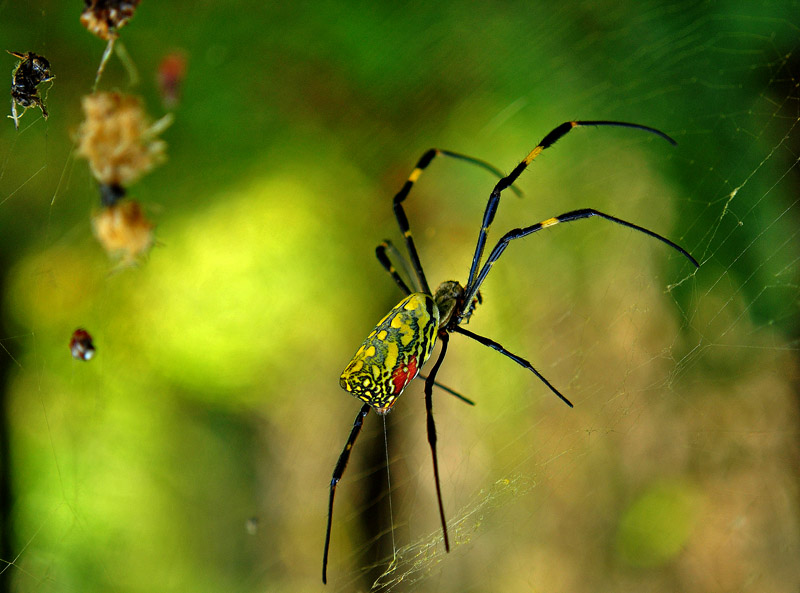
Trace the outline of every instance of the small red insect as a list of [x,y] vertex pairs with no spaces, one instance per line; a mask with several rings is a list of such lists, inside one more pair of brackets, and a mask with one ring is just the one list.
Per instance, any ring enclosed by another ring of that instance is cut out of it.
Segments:
[[74,331],[71,338],[69,346],[71,354],[76,360],[89,361],[94,357],[96,351],[94,346],[92,337],[86,330],[79,328]]
[[186,59],[182,53],[174,52],[165,56],[159,64],[157,78],[163,104],[166,109],[174,109],[180,101],[182,85],[186,72]]

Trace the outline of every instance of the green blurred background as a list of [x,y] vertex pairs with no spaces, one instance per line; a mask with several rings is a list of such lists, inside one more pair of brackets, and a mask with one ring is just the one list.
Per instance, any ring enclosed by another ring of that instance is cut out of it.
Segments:
[[[329,477],[360,404],[338,388],[338,375],[370,328],[402,296],[374,258],[373,247],[385,237],[400,242],[389,203],[424,150],[434,146],[478,156],[508,172],[551,128],[568,119],[619,119],[658,127],[677,139],[677,147],[635,130],[579,128],[541,156],[519,182],[525,198],[505,197],[492,236],[578,207],[593,207],[651,228],[684,245],[703,265],[696,273],[676,253],[638,234],[596,220],[563,225],[511,246],[491,274],[470,327],[527,358],[577,405],[570,411],[528,373],[496,353],[455,335],[440,379],[478,402],[474,409],[439,391],[435,396],[441,472],[453,550],[444,555],[427,444],[421,384],[412,385],[387,419],[392,489],[387,486],[383,423],[371,414],[338,492],[327,590],[460,591],[797,591],[800,584],[798,373],[798,207],[800,2],[497,2],[381,3],[303,2],[271,6],[257,1],[172,3],[144,0],[121,37],[141,77],[133,89],[119,59],[112,57],[99,88],[141,94],[153,118],[163,115],[155,74],[165,54],[182,51],[189,65],[174,123],[164,134],[170,160],[129,189],[157,224],[157,245],[139,266],[118,271],[93,238],[89,219],[99,199],[86,163],[73,157],[82,96],[90,91],[104,45],[78,24],[82,2],[0,2],[2,48],[44,54],[57,77],[48,95],[49,120],[30,110],[16,133],[10,120],[0,127],[0,240],[4,447],[2,586],[10,591],[319,591]],[[465,279],[492,177],[461,163],[437,159],[408,200],[408,212],[430,282]],[[76,326],[92,332],[99,353],[89,364],[72,360],[66,344]]]

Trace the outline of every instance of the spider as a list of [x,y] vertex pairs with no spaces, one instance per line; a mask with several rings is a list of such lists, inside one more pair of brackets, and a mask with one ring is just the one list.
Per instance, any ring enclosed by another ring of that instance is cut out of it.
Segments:
[[[685,249],[653,231],[616,217],[588,208],[570,211],[529,226],[513,229],[504,234],[483,261],[487,235],[498,208],[502,191],[512,187],[520,175],[536,157],[576,127],[587,126],[611,126],[637,129],[657,135],[674,145],[674,139],[657,129],[635,123],[585,120],[565,122],[554,129],[506,176],[487,163],[465,155],[432,148],[424,154],[393,201],[393,208],[420,291],[412,291],[393,266],[387,252],[404,261],[388,240],[376,248],[376,257],[406,296],[381,320],[367,337],[341,375],[340,386],[364,402],[356,417],[350,434],[337,462],[331,479],[322,576],[325,584],[330,541],[335,490],[345,471],[351,451],[371,407],[381,416],[390,411],[400,395],[430,357],[437,339],[441,342],[440,352],[425,381],[424,389],[427,423],[427,438],[432,454],[434,480],[445,548],[449,552],[449,541],[440,485],[436,444],[437,439],[432,409],[432,388],[447,351],[450,333],[458,333],[497,351],[531,372],[551,391],[571,408],[572,403],[525,359],[511,352],[495,341],[463,328],[482,301],[479,290],[493,266],[511,242],[560,223],[596,217],[630,228],[660,241],[677,251],[698,268],[698,263]],[[403,206],[411,188],[434,158],[441,155],[452,157],[483,167],[500,177],[489,197],[466,284],[447,280],[432,293],[426,279]]]
[[[12,102],[12,118],[17,130],[19,120],[28,108],[35,106],[40,108],[44,119],[48,119],[48,113],[43,100],[38,94],[38,85],[44,82],[52,81],[55,77],[51,74],[49,60],[32,52],[23,53],[6,50],[10,54],[20,60],[12,72],[12,86],[11,90]],[[22,113],[17,114],[17,105],[23,108]]]

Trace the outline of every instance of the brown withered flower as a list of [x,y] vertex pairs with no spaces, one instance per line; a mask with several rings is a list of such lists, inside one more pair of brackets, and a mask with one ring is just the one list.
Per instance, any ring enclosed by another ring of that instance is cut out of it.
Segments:
[[153,123],[145,112],[138,97],[116,93],[101,92],[85,96],[82,103],[86,118],[79,128],[77,154],[88,160],[92,173],[102,186],[117,187],[126,187],[152,168],[165,160],[166,143],[157,136],[172,122],[169,116]]
[[118,36],[118,30],[126,25],[135,12],[140,0],[84,0],[85,6],[80,18],[81,24],[94,35],[107,41],[115,40]]
[[93,215],[92,220],[93,231],[99,242],[111,258],[118,259],[121,266],[133,265],[138,259],[146,254],[154,244],[154,225],[145,216],[139,203],[129,199],[122,199],[113,205],[105,207]]

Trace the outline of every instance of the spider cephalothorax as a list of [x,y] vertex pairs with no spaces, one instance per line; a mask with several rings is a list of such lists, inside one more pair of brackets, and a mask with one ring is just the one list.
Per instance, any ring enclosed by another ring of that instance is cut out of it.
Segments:
[[[445,281],[439,285],[434,294],[434,300],[439,310],[440,323],[440,327],[445,328],[451,321],[454,311],[463,309],[464,289],[458,281]],[[466,317],[465,323],[474,309],[474,303],[469,309],[469,313]]]
[[[441,283],[434,294],[434,298],[440,313],[440,328],[445,329],[449,326],[455,326],[463,324],[468,324],[473,313],[478,304],[483,303],[480,291],[477,291],[468,304],[466,302],[466,292],[463,286],[456,281],[447,281]],[[454,315],[457,310],[459,313]]]
[[[323,581],[325,583],[335,489],[346,468],[352,448],[370,408],[383,415],[391,409],[404,389],[417,375],[431,354],[438,338],[441,345],[439,354],[425,381],[425,396],[428,440],[432,454],[434,479],[445,548],[449,552],[449,541],[441,494],[436,447],[436,432],[432,412],[432,391],[438,371],[446,354],[450,333],[461,334],[497,351],[533,373],[556,395],[572,408],[570,401],[563,395],[526,360],[512,353],[497,342],[463,328],[481,300],[480,289],[492,267],[512,241],[561,223],[596,217],[630,228],[656,239],[676,250],[695,266],[700,265],[686,250],[662,236],[645,228],[593,209],[574,210],[529,226],[514,229],[503,235],[484,260],[484,253],[488,230],[495,217],[502,192],[512,187],[518,177],[536,157],[575,127],[584,126],[613,126],[639,129],[657,135],[674,144],[674,140],[659,130],[637,124],[609,121],[569,121],[555,128],[506,176],[484,161],[449,151],[431,149],[422,156],[406,182],[394,198],[393,208],[412,265],[407,265],[402,255],[387,241],[377,247],[376,256],[406,296],[377,325],[364,341],[340,377],[341,387],[364,402],[355,420],[349,437],[335,467],[330,484],[328,518],[323,560]],[[466,284],[450,281],[444,282],[432,293],[425,277],[402,203],[425,168],[437,155],[446,155],[478,165],[500,177],[489,197]],[[412,291],[395,268],[387,252],[407,270],[413,269],[418,291]],[[468,403],[473,403],[449,389],[440,386]]]

